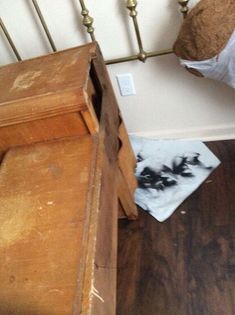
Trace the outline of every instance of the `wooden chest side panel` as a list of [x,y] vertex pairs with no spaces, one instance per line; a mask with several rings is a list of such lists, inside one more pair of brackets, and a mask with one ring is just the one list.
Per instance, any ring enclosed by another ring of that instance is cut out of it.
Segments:
[[72,314],[74,300],[79,296],[78,292],[83,280],[83,275],[86,238],[89,216],[89,200],[92,188],[90,175],[94,172],[94,144],[91,136],[67,140],[22,147],[10,150],[5,157],[0,168],[0,290],[0,311],[1,315],[10,314]]
[[117,244],[118,202],[118,198],[116,188],[116,182],[115,178],[116,172],[116,168],[111,168],[107,158],[103,161],[102,188],[102,193],[100,199],[100,209],[98,221],[97,242],[97,248],[95,257],[94,276],[92,308],[92,314],[107,315],[105,314],[116,315],[116,287],[117,265]]
[[91,314],[108,315],[116,315],[116,285],[117,263],[117,221],[118,207],[117,184],[118,157],[119,141],[118,137],[119,117],[119,111],[104,62],[98,50],[97,51],[97,57],[93,59],[93,76],[97,78],[102,89],[102,100],[100,116],[100,129],[99,133],[100,141],[103,145],[104,157],[102,161],[102,174],[101,187],[100,208],[98,220],[97,247],[94,264],[94,280],[91,310]]

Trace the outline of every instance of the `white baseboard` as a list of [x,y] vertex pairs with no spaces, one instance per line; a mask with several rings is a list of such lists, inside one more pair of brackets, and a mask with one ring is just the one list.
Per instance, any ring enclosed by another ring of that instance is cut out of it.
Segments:
[[178,129],[174,129],[156,130],[149,132],[134,132],[128,134],[133,135],[142,137],[158,139],[187,139],[192,140],[211,141],[224,140],[235,139],[235,124],[229,124],[227,125],[218,125],[205,127]]

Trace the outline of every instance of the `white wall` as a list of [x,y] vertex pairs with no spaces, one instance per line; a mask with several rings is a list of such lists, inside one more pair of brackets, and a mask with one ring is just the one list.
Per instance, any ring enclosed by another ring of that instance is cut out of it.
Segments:
[[[113,65],[108,67],[112,82],[129,132],[152,137],[162,137],[166,138],[181,137],[208,139],[220,139],[235,138],[235,91],[221,83],[198,78],[188,73],[178,65],[178,61],[174,55],[150,58],[145,64],[137,61]],[[95,18],[96,37],[99,42],[106,59],[114,58],[136,53],[137,49],[132,22],[128,16],[125,7],[125,1],[115,0],[87,0],[86,3],[91,15]],[[139,0],[137,10],[144,46],[147,51],[171,48],[183,19],[178,10],[177,0]],[[25,59],[44,54],[50,51],[50,47],[34,12],[31,1],[27,0],[0,0],[0,13],[21,55]],[[58,49],[63,49],[85,43],[88,39],[86,33],[82,30],[79,0],[37,0],[40,6]],[[120,97],[115,77],[117,73],[133,73],[137,92],[136,96]],[[3,35],[0,38],[0,61],[2,65],[15,60]],[[197,1],[191,1],[191,6]]]

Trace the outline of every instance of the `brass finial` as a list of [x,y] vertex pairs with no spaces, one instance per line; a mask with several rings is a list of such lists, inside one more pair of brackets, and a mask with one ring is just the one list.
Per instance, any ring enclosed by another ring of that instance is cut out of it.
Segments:
[[92,40],[93,41],[95,41],[94,29],[93,24],[94,20],[89,14],[89,12],[85,5],[84,1],[82,0],[80,0],[80,4],[82,9],[81,13],[83,17],[83,25],[87,28],[87,32],[89,33]]
[[126,3],[126,8],[130,11],[130,15],[133,20],[133,22],[137,39],[139,49],[139,53],[137,56],[138,59],[144,63],[147,58],[147,53],[144,51],[141,37],[138,23],[137,19],[137,15],[138,13],[136,10],[137,5],[137,1],[135,0],[127,0]]
[[135,0],[127,0],[126,6],[130,11],[130,16],[132,17],[137,16],[136,5],[137,7],[137,1]]
[[143,49],[142,52],[141,50],[137,56],[140,61],[145,62],[147,58],[147,54]]
[[181,6],[181,10],[180,10],[183,15],[184,19],[187,15],[188,11],[189,10],[188,5],[189,0],[178,0],[179,5]]

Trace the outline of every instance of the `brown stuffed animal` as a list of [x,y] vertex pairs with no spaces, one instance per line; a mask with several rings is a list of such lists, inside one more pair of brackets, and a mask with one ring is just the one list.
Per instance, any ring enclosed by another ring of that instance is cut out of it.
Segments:
[[189,13],[185,19],[180,30],[178,37],[173,47],[175,54],[182,59],[194,61],[200,61],[212,58],[218,54],[223,50],[227,43],[235,28],[235,0],[201,0]]

